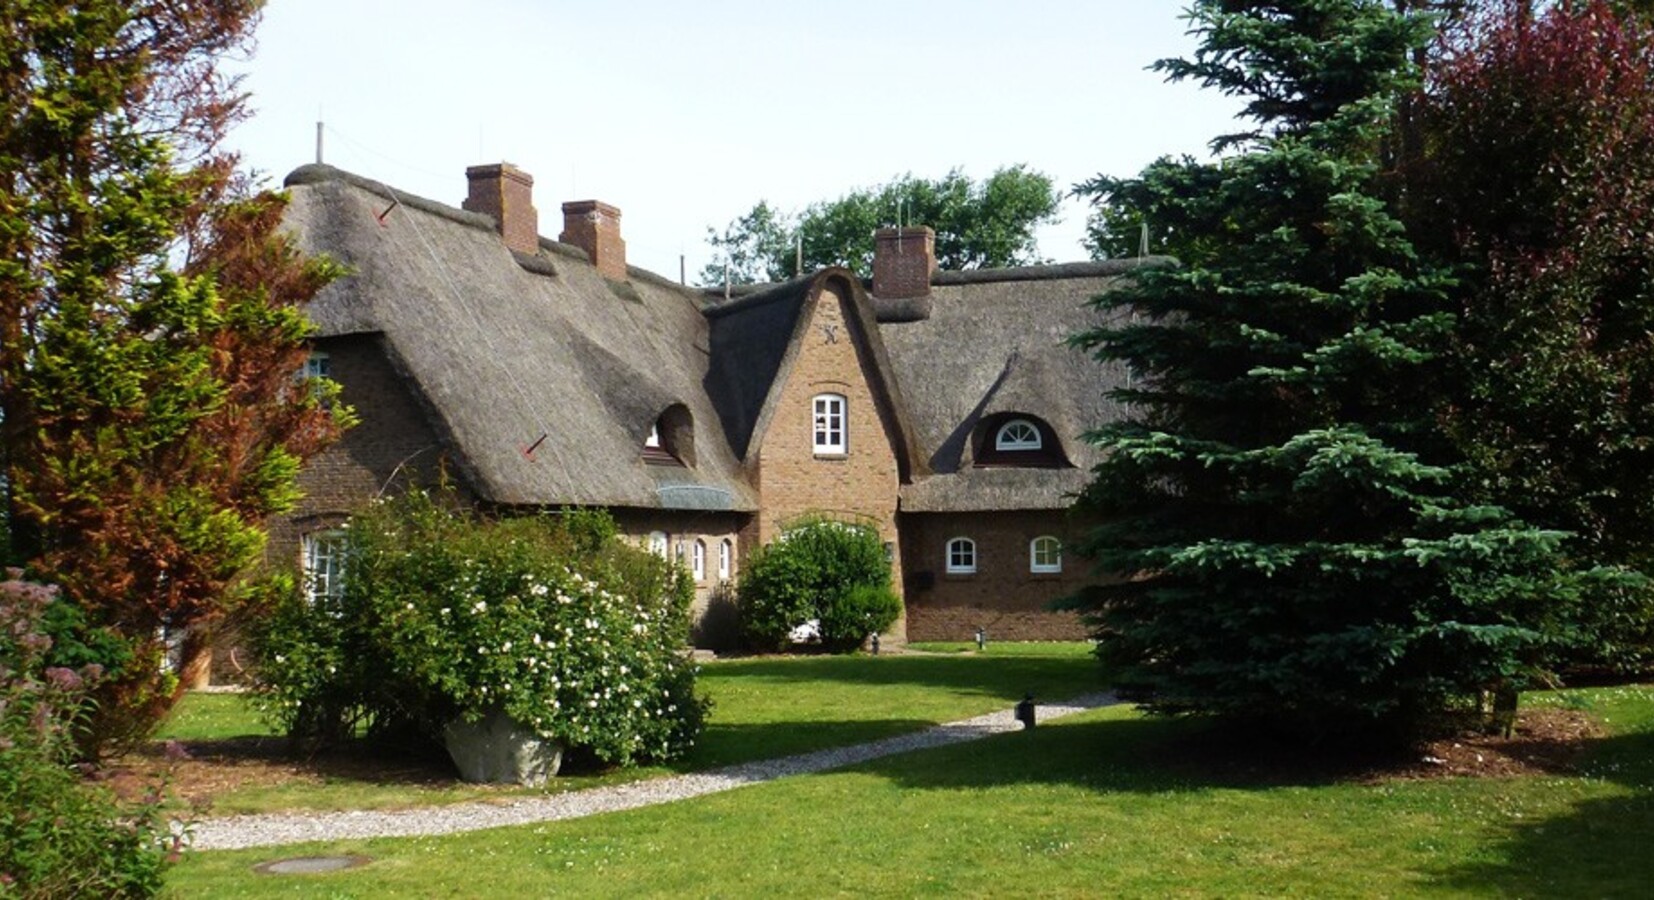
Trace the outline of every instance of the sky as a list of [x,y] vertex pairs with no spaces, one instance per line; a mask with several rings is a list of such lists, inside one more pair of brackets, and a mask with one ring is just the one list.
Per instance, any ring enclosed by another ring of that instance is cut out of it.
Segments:
[[[682,255],[691,282],[713,255],[705,239],[763,199],[786,211],[900,176],[939,178],[955,168],[978,180],[1007,165],[1024,164],[1051,177],[1062,191],[1099,174],[1129,176],[1163,154],[1205,156],[1209,139],[1232,129],[1237,102],[1191,84],[1169,84],[1147,68],[1155,59],[1192,53],[1181,3],[1164,0],[846,0],[842,2],[627,0],[269,0],[251,57],[231,64],[251,93],[252,118],[232,132],[230,145],[273,183],[316,156],[317,121],[324,122],[323,156],[326,163],[456,207],[466,194],[466,166],[507,160],[533,175],[541,234],[557,236],[563,201],[596,198],[619,208],[630,263],[676,279]],[[1070,198],[1059,222],[1040,231],[1040,254],[1057,262],[1083,259],[1084,203]]]

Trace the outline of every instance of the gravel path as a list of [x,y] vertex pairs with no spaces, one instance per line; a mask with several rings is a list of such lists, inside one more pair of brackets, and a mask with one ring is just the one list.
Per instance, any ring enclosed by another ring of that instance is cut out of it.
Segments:
[[[799,775],[844,767],[890,755],[960,743],[1021,728],[1009,709],[882,740],[695,773],[500,803],[475,802],[392,811],[351,811],[302,814],[245,815],[205,820],[194,825],[190,846],[205,850],[232,849],[348,839],[436,835],[575,818],[677,801]],[[1101,693],[1038,707],[1039,722],[1118,703],[1113,694]]]

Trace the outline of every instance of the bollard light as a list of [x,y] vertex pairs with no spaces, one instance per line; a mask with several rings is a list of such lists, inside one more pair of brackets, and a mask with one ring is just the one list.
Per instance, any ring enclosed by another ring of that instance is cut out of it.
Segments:
[[975,632],[975,640],[979,651],[984,650],[986,643],[986,635],[984,627],[978,627]]
[[879,655],[880,649],[880,636],[877,632],[871,634],[870,639],[870,646],[871,654],[875,656]]
[[1016,705],[1014,714],[1017,721],[1021,722],[1024,730],[1035,728],[1036,715],[1034,698],[1032,692],[1026,692],[1023,700]]

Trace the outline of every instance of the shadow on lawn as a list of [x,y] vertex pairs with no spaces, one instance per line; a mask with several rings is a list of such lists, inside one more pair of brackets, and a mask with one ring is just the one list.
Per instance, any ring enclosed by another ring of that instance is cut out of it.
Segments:
[[891,654],[878,657],[854,656],[789,657],[735,659],[702,669],[702,678],[713,682],[722,678],[778,683],[831,681],[862,686],[893,685],[935,687],[1002,698],[1014,703],[1028,690],[1040,697],[1055,699],[1103,689],[1102,675],[1096,660],[1088,656],[1064,657]]
[[846,746],[923,730],[932,726],[933,722],[917,719],[884,719],[833,721],[784,722],[758,724],[720,724],[715,718],[710,721],[690,753],[671,767],[678,772],[701,771],[722,766],[787,756],[829,748]]
[[924,754],[924,758],[899,756],[868,764],[865,769],[887,776],[908,789],[965,790],[1032,784],[1078,785],[1101,792],[1157,793],[1200,790],[1213,787],[1250,788],[1321,785],[1362,779],[1383,762],[1367,755],[1321,754],[1312,748],[1234,734],[1204,721],[1133,717],[1050,725]]
[[1630,789],[1631,794],[1578,800],[1565,814],[1510,824],[1485,859],[1459,865],[1436,876],[1442,886],[1513,896],[1566,898],[1581,897],[1647,897],[1654,880],[1654,855],[1648,852],[1648,836],[1654,833],[1654,732],[1638,732],[1593,740],[1586,751],[1582,773]]

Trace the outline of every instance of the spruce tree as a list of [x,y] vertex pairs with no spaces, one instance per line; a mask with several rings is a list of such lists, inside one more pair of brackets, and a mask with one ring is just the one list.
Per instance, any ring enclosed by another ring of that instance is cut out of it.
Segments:
[[1162,61],[1162,70],[1243,97],[1256,130],[1217,139],[1228,155],[1218,164],[1162,160],[1130,180],[1098,178],[1082,189],[1154,228],[1180,264],[1142,268],[1122,289],[1098,299],[1114,323],[1076,338],[1102,361],[1126,365],[1133,382],[1117,394],[1131,414],[1091,435],[1107,453],[1078,506],[1102,521],[1080,548],[1117,581],[1078,599],[1099,625],[1099,652],[1121,686],[1159,713],[1210,712],[1302,726],[1412,735],[1491,691],[1508,698],[1539,675],[1569,635],[1565,623],[1584,576],[1561,574],[1560,533],[1529,528],[1501,509],[1463,501],[1458,463],[1436,424],[1453,328],[1450,275],[1422,262],[1384,196],[1383,152],[1396,98],[1416,81],[1411,58],[1430,35],[1430,23],[1373,0],[1200,0],[1189,13],[1202,43],[1193,60]]

